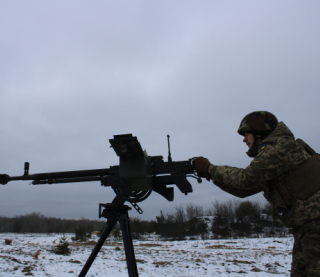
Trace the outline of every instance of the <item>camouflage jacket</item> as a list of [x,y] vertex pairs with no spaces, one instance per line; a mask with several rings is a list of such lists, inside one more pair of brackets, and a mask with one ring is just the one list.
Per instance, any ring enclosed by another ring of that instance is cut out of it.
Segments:
[[296,169],[304,162],[308,160],[311,156],[306,152],[302,146],[295,141],[294,136],[287,126],[281,121],[272,133],[259,144],[259,153],[245,169],[226,166],[213,166],[210,171],[211,177],[216,180],[215,184],[225,191],[239,197],[245,197],[264,191],[264,196],[273,206],[274,212],[281,217],[283,224],[288,227],[299,226],[310,221],[320,219],[320,190],[305,200],[296,200],[289,204],[287,200],[279,190],[285,183],[285,178]]

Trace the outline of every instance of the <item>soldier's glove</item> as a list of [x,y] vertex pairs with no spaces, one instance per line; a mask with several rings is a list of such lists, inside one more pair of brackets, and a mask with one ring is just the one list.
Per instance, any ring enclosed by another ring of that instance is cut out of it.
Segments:
[[208,168],[211,164],[207,158],[201,157],[196,157],[193,162],[196,170],[199,177],[205,177],[206,179],[206,180],[210,181],[211,177],[208,172]]
[[9,175],[5,174],[0,174],[0,184],[4,185],[8,183]]

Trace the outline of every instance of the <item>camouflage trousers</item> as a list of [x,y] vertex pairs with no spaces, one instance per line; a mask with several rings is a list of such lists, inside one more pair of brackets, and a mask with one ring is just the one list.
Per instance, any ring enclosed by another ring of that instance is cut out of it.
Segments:
[[313,277],[320,276],[320,221],[314,221],[307,223],[298,228],[294,228],[293,232],[294,238],[294,244],[292,256],[293,256],[291,270],[291,277]]

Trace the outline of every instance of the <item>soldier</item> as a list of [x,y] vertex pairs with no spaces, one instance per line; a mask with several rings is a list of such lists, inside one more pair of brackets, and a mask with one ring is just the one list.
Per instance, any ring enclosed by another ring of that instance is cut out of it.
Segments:
[[294,136],[287,126],[282,122],[278,122],[277,118],[271,113],[263,111],[249,113],[241,122],[238,133],[244,137],[243,142],[247,144],[249,148],[247,155],[255,159],[244,169],[227,166],[219,166],[211,164],[208,159],[201,157],[195,158],[195,167],[199,176],[205,177],[223,190],[233,195],[243,198],[262,191],[265,198],[272,204],[274,217],[280,217],[284,226],[293,228],[294,242],[291,272],[291,277],[320,276],[320,156],[300,139],[295,140]]

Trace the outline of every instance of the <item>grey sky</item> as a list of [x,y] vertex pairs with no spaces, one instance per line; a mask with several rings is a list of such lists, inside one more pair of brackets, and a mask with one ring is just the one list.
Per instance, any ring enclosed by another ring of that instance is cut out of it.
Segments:
[[[291,129],[296,136],[302,138],[319,152],[320,126],[319,122],[320,56],[320,2],[315,0],[307,1],[85,1],[0,1],[0,172],[14,176],[22,174],[24,161],[31,162],[30,173],[102,168],[118,164],[118,158],[109,145],[109,139],[118,134],[131,133],[136,136],[149,155],[167,155],[166,135],[170,133],[172,160],[182,160],[201,155],[218,165],[247,166],[251,160],[245,155],[246,147],[236,131],[242,118],[248,113],[257,110],[267,110],[273,113]],[[0,186],[0,215],[13,216],[37,211],[49,216],[68,218],[97,218],[99,203],[111,202],[115,193],[109,188],[102,188],[99,183],[63,184],[48,186],[29,186],[27,182],[12,182],[5,186]],[[208,182],[198,184],[191,180],[195,192],[185,197],[175,188],[175,201],[171,203],[155,193],[139,205],[145,211],[141,217],[147,219],[155,218],[161,210],[170,214],[178,204],[191,203],[209,207],[212,201],[234,198]],[[261,194],[248,199],[264,201]],[[130,216],[138,216],[133,210]]]

